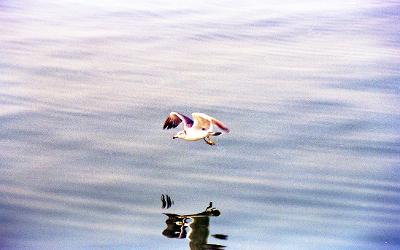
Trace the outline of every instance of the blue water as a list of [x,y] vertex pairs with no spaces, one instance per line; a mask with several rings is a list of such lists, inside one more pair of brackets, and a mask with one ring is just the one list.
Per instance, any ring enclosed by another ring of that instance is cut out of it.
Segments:
[[[209,244],[233,249],[400,249],[400,112],[399,108],[400,52],[400,4],[395,1],[289,1],[183,1],[113,1],[33,0],[33,1],[0,1],[0,249],[199,249]],[[212,147],[202,141],[190,143],[171,139],[175,131],[161,130],[164,120],[170,111],[207,113],[221,119],[232,131],[215,138],[217,145]],[[217,216],[192,217],[185,221],[186,236],[180,239],[166,237],[167,213],[187,215],[205,212],[210,201],[221,214]],[[169,195],[175,204],[162,209],[161,194]]]

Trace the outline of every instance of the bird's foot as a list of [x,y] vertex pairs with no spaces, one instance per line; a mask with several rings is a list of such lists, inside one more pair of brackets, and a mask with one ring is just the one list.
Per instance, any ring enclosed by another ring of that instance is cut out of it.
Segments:
[[214,143],[211,139],[207,138],[204,138],[204,140],[207,144],[213,146],[211,145],[215,145],[215,141]]

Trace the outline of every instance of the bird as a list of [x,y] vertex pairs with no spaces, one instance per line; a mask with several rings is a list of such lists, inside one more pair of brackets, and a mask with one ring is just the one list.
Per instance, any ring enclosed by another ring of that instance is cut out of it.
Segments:
[[179,138],[188,141],[195,141],[203,139],[208,145],[215,145],[215,142],[211,140],[211,136],[218,136],[222,134],[221,132],[216,132],[213,130],[215,125],[228,134],[230,132],[229,128],[220,121],[206,114],[202,113],[192,113],[193,120],[186,116],[180,113],[176,112],[170,112],[165,121],[162,129],[169,129],[176,128],[179,124],[183,122],[183,129],[173,136],[173,139]]

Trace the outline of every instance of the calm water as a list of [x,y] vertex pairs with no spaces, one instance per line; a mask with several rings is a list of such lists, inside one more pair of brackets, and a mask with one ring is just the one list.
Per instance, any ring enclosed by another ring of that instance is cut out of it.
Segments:
[[[209,3],[202,1],[137,1],[110,0],[98,1],[48,0],[18,1],[2,0],[0,7],[0,249],[190,249],[198,249],[206,243],[216,248],[241,249],[400,249],[400,86],[400,4],[395,1],[312,1],[228,1]],[[211,147],[202,142],[189,143],[170,139],[175,131],[162,131],[162,124],[169,111],[209,113],[225,122],[231,129],[231,133],[217,138],[217,146]],[[205,213],[210,201],[220,215],[194,217],[184,221],[182,239],[174,239],[182,219],[177,215]],[[171,207],[162,209],[161,194],[167,194],[174,202]],[[162,213],[177,214],[169,218]]]

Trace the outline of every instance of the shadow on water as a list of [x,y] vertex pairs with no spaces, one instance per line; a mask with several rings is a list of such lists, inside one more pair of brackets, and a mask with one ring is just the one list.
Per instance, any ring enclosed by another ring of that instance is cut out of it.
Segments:
[[[208,207],[202,212],[191,214],[181,214],[163,213],[168,217],[165,222],[167,226],[162,233],[165,237],[175,239],[189,239],[189,246],[191,250],[199,250],[212,249],[217,250],[226,248],[225,246],[217,244],[212,244],[208,243],[210,221],[210,217],[217,217],[222,213],[213,206],[211,201]],[[167,209],[171,207],[174,203],[170,196],[162,194],[161,199],[163,209]],[[222,240],[226,240],[228,238],[227,235],[221,234],[213,234],[212,237]]]

